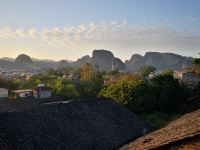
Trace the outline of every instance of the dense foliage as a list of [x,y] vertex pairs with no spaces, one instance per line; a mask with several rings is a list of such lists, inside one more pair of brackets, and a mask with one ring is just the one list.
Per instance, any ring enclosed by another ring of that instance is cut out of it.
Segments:
[[[56,71],[52,69],[48,69],[45,73],[39,75],[35,75],[31,77],[28,81],[23,81],[0,79],[0,87],[2,87],[6,88],[10,90],[31,88],[32,89],[36,88],[38,84],[42,83],[45,84],[52,89],[53,95],[63,96],[64,97],[68,99],[86,98],[91,97],[96,97],[102,88],[103,86],[103,80],[102,75],[98,70],[98,68],[89,64],[85,64],[81,68],[77,69],[69,68],[63,68]],[[69,78],[70,74],[74,74],[78,76],[76,80]]]
[[171,74],[163,74],[153,78],[153,79],[149,81],[139,80],[124,80],[117,83],[112,84],[106,87],[100,92],[100,96],[108,97],[124,105],[129,108],[135,112],[140,113],[147,113],[160,112],[171,113],[176,112],[180,110],[181,112],[181,105],[185,105],[187,99],[190,95],[190,88],[184,84],[179,82],[175,79],[173,77]]
[[[10,90],[32,88],[36,88],[38,84],[43,83],[52,88],[53,95],[62,96],[68,99],[74,99],[94,97],[101,96],[110,98],[123,105],[138,114],[151,124],[157,127],[164,125],[172,119],[187,111],[188,103],[187,99],[193,96],[191,87],[173,78],[173,72],[169,70],[149,80],[144,80],[144,77],[149,76],[147,75],[156,70],[154,67],[149,66],[141,68],[140,72],[131,75],[129,74],[120,73],[116,70],[107,72],[99,72],[98,67],[89,64],[85,64],[80,68],[75,69],[73,68],[64,68],[56,70],[50,69],[46,70],[46,72],[42,74],[33,76],[27,81],[20,81],[12,80],[0,79],[0,87],[6,88]],[[193,68],[197,72],[199,65],[199,61],[195,61]],[[70,78],[71,74],[77,75],[79,77],[77,80],[73,80]],[[109,81],[106,85],[104,81]]]
[[196,59],[194,59],[192,68],[191,68],[194,73],[196,73],[200,78],[200,58]]
[[16,81],[9,80],[5,79],[1,79],[0,77],[0,87],[8,89],[13,90],[17,89],[19,87],[19,83]]
[[157,69],[155,67],[151,66],[144,66],[139,69],[139,74],[140,72],[141,76],[146,77],[151,73],[155,71]]

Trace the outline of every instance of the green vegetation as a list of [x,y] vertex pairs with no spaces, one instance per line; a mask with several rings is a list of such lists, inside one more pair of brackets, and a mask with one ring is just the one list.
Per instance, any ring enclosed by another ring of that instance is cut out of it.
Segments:
[[195,60],[194,58],[193,64],[196,65],[200,65],[200,58],[196,58]]
[[[54,95],[65,97],[67,99],[74,99],[95,97],[99,96],[106,97],[110,98],[129,109],[143,118],[153,126],[160,127],[164,125],[181,114],[185,113],[188,109],[188,103],[187,99],[193,96],[195,89],[191,89],[191,87],[173,78],[173,71],[166,71],[162,74],[155,77],[147,81],[142,78],[145,77],[156,69],[153,67],[149,66],[142,68],[138,74],[130,75],[124,74],[120,74],[117,70],[108,72],[99,72],[98,67],[89,64],[85,64],[80,68],[76,69],[70,68],[65,68],[57,70],[49,69],[44,74],[40,75],[35,75],[30,78],[29,81],[24,82],[7,80],[0,79],[0,87],[7,88],[11,90],[18,89],[31,88],[35,88],[38,84],[43,83],[52,88],[53,94]],[[113,79],[118,80],[113,82],[108,82],[109,84],[104,85],[104,80],[111,80]],[[75,75],[79,77],[75,80],[71,79],[71,75]],[[198,65],[194,63],[196,66]]]
[[[53,94],[55,95],[62,96],[68,99],[86,98],[89,97],[96,97],[103,85],[103,80],[101,74],[98,70],[98,68],[94,67],[89,64],[85,64],[79,69],[66,68],[55,71],[51,69],[47,70],[47,72],[43,75],[38,75],[31,77],[28,83],[29,87],[35,87],[40,83],[45,83],[45,84],[53,89]],[[74,74],[78,76],[78,77],[75,81],[69,78],[69,74]]]
[[191,92],[190,88],[186,85],[182,83],[178,82],[178,80],[174,79],[172,75],[168,74],[163,74],[153,78],[153,79],[149,81],[145,81],[141,79],[139,81],[138,79],[134,80],[135,79],[129,80],[123,80],[117,83],[112,84],[107,87],[106,87],[100,92],[100,96],[108,97],[129,108],[133,111],[137,113],[151,113],[155,112],[175,113],[180,110],[181,111],[180,107],[186,103],[186,101],[190,96],[190,92]]
[[[32,89],[36,88],[38,84],[43,83],[52,88],[53,92],[53,95],[61,96],[66,98],[67,99],[87,98],[92,97],[97,97],[98,93],[99,93],[103,86],[103,81],[102,74],[97,70],[99,69],[95,66],[91,66],[90,64],[86,64],[81,67],[77,69],[69,68],[65,68],[57,70],[49,69],[43,74],[37,75],[32,76],[28,81],[21,81],[23,82],[11,80],[0,79],[0,87],[3,87],[11,90],[20,89],[32,88]],[[69,77],[71,74],[76,75],[76,79],[74,80]]]
[[200,58],[196,58],[198,59],[194,59],[192,68],[191,68],[194,73],[196,73],[200,78]]
[[123,105],[137,114],[141,116],[154,127],[160,127],[164,125],[187,111],[188,102],[187,100],[192,94],[193,90],[187,85],[178,81],[178,80],[173,78],[173,74],[169,70],[161,75],[155,77],[149,81],[145,81],[141,79],[135,78],[126,80],[122,80],[119,82],[110,85],[102,89],[100,93],[100,96],[108,97]]
[[143,66],[145,67],[141,67],[139,71],[139,73],[142,75],[140,76],[146,77],[151,73],[155,71],[157,69],[155,67],[151,66]]
[[[151,112],[153,108],[155,98],[153,94],[150,94],[152,93],[152,89],[151,88],[147,82],[142,80],[137,80],[131,79],[133,80],[123,80],[117,83],[111,85],[105,88],[100,92],[100,96],[108,97],[129,108],[135,112],[144,112],[146,111]],[[146,93],[147,92],[148,92],[150,93]]]
[[1,79],[0,77],[0,87],[9,89],[13,90],[18,88],[19,87],[19,83],[16,81],[9,80],[5,79]]

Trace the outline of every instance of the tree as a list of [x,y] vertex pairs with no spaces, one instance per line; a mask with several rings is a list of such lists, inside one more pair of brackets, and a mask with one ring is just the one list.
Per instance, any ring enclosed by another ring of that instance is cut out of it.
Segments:
[[166,74],[168,73],[154,77],[151,81],[151,83],[154,90],[153,90],[156,97],[156,100],[157,102],[155,110],[168,113],[176,112],[181,110],[181,106],[186,103],[187,97],[188,99],[190,95],[189,91],[190,92],[188,87],[182,83],[181,83],[176,79],[174,79],[172,74]]
[[193,62],[192,71],[198,75],[200,78],[200,58],[197,58],[193,60]]
[[103,82],[102,76],[97,67],[93,67],[88,63],[82,66],[81,79],[82,82],[87,82],[99,84],[102,84]]
[[193,64],[196,65],[200,65],[200,58],[197,58],[193,60]]
[[94,66],[94,67],[87,63],[88,64],[86,64],[82,66],[81,79],[81,83],[80,87],[81,85],[80,93],[81,97],[93,97],[97,96],[97,95],[101,89],[103,85],[103,79],[101,74],[98,69],[98,67]]
[[172,74],[167,73],[155,77],[150,81],[145,81],[141,79],[137,78],[129,78],[125,79],[113,84],[111,84],[101,90],[100,95],[101,96],[110,98],[123,105],[129,108],[133,111],[137,113],[149,113],[158,112],[171,113],[184,111],[180,108],[188,102],[186,101],[189,97],[191,92],[187,85],[181,83],[180,84],[178,80],[174,79]]
[[0,78],[0,87],[5,88],[11,90],[13,90],[18,89],[19,85],[19,83],[15,81],[4,79]]
[[144,66],[140,68],[139,72],[143,77],[147,77],[148,75],[156,70],[156,68],[152,66]]
[[49,70],[48,68],[45,72],[45,74],[49,76],[54,74],[55,72],[51,67]]
[[166,75],[173,76],[174,73],[173,70],[172,70],[168,69],[170,70],[166,70],[161,74]]
[[71,82],[65,81],[64,79],[60,78],[58,78],[55,83],[53,87],[55,94],[58,95],[62,96],[68,99],[74,99],[79,98],[79,93],[78,93],[76,84]]
[[107,70],[106,75],[115,75],[119,74],[119,72],[116,68],[116,70],[108,71]]
[[123,105],[129,108],[135,112],[141,113],[142,112],[149,112],[153,111],[154,105],[154,101],[155,99],[153,93],[152,95],[152,90],[148,83],[142,80],[123,80],[117,83],[113,84],[112,84],[105,88],[101,90],[100,95],[101,96],[110,98]]
[[92,80],[92,74],[93,70],[91,65],[88,63],[87,63],[83,65],[82,68],[81,77],[81,81],[87,82],[91,82]]

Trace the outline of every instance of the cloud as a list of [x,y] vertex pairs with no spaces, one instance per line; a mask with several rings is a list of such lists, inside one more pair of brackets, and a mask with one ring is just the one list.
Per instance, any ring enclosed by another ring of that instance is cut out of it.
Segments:
[[[142,49],[161,48],[184,49],[199,49],[200,47],[200,35],[199,35],[191,30],[191,31],[183,29],[172,28],[165,26],[146,26],[140,25],[134,26],[130,25],[125,21],[119,22],[115,21],[109,22],[103,22],[97,23],[91,22],[85,25],[74,26],[61,28],[57,27],[50,29],[38,29],[34,28],[28,29],[12,29],[7,27],[0,29],[0,39],[36,39],[41,41],[46,44],[59,46],[66,48],[72,47],[82,49],[86,48],[90,48],[102,46],[103,47],[131,49]],[[189,18],[189,20],[194,20],[194,18]]]
[[199,17],[193,16],[186,16],[183,18],[183,22],[188,23],[199,23]]

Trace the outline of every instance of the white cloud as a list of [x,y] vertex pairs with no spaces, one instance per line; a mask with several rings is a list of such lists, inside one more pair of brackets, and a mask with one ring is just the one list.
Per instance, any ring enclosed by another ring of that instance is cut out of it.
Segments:
[[178,29],[162,26],[134,26],[128,25],[126,21],[122,22],[113,21],[111,22],[105,22],[95,23],[91,22],[86,25],[81,25],[74,27],[75,26],[61,28],[57,27],[52,29],[44,29],[42,30],[34,28],[28,29],[12,29],[7,27],[0,29],[0,39],[34,39],[40,40],[46,44],[59,46],[66,48],[72,47],[82,49],[97,47],[105,47],[123,49],[159,49],[157,48],[163,49],[167,48],[176,49],[200,49],[200,36],[190,31]]
[[30,36],[32,38],[37,38],[38,36],[38,34],[37,29],[33,28],[28,31],[28,36]]

